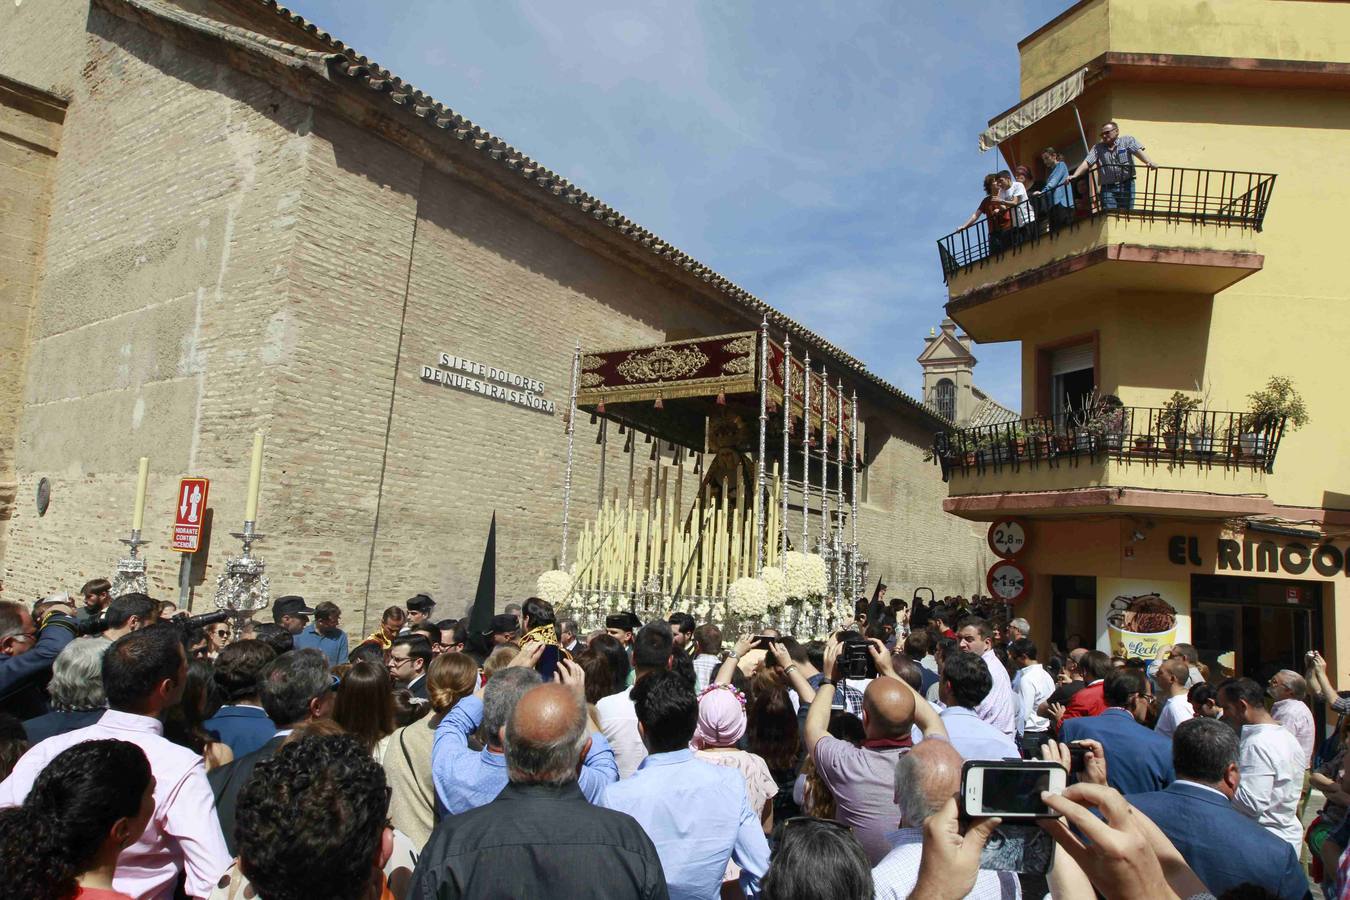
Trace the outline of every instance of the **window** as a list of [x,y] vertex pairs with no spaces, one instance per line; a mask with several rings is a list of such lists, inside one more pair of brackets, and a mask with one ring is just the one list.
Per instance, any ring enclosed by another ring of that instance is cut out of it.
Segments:
[[944,378],[936,383],[933,393],[933,404],[939,414],[950,420],[955,421],[956,399],[956,392],[954,383],[950,379]]

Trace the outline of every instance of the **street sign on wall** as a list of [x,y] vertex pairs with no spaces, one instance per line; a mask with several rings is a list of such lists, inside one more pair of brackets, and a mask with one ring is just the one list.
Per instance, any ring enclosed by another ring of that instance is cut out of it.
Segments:
[[1017,519],[1002,519],[994,522],[990,525],[987,540],[992,551],[999,557],[1003,559],[1011,559],[1017,557],[1025,548],[1027,540],[1027,530],[1024,523]]
[[1016,603],[1027,595],[1030,585],[1030,575],[1017,563],[1010,560],[1003,560],[995,563],[988,571],[986,581],[990,594],[996,599],[1006,603]]
[[188,477],[180,480],[171,544],[171,550],[188,553],[195,553],[199,548],[203,521],[207,503],[209,484],[209,479]]

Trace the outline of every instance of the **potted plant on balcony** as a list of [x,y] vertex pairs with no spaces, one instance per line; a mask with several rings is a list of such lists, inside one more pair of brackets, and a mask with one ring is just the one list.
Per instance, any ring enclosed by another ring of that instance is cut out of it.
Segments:
[[1187,434],[1187,421],[1191,413],[1198,409],[1201,403],[1199,398],[1186,395],[1179,391],[1175,391],[1160,409],[1158,426],[1165,446],[1169,452],[1175,452],[1181,441],[1181,436]]
[[1123,403],[1115,394],[1105,394],[1097,401],[1093,427],[1105,449],[1112,451],[1119,451],[1123,448],[1126,414]]
[[1027,457],[1031,459],[1047,459],[1054,455],[1054,443],[1052,439],[1046,422],[1042,420],[1025,421],[1024,436]]
[[1249,412],[1243,416],[1239,444],[1242,454],[1261,459],[1267,455],[1271,435],[1282,421],[1292,430],[1304,426],[1309,420],[1305,402],[1289,378],[1285,376],[1272,376],[1264,389],[1249,394]]
[[1210,410],[1210,391],[1208,386],[1202,389],[1197,385],[1201,395],[1189,420],[1188,436],[1192,453],[1200,457],[1211,457],[1216,451],[1219,437],[1217,423],[1217,416]]

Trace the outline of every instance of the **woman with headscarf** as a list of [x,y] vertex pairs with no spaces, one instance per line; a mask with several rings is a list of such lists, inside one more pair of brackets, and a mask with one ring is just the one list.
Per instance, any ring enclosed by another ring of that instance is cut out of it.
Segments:
[[734,767],[743,775],[751,808],[760,812],[765,833],[771,832],[773,827],[773,800],[778,792],[778,787],[764,759],[758,755],[739,748],[738,744],[745,735],[747,724],[744,695],[729,684],[712,684],[700,694],[698,720],[691,746],[697,757],[713,764]]

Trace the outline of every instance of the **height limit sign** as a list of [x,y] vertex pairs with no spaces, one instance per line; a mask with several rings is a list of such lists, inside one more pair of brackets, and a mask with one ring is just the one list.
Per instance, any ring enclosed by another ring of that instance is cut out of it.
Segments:
[[171,545],[171,550],[188,553],[194,553],[199,549],[203,520],[207,503],[209,480],[205,478],[182,478],[180,482]]

